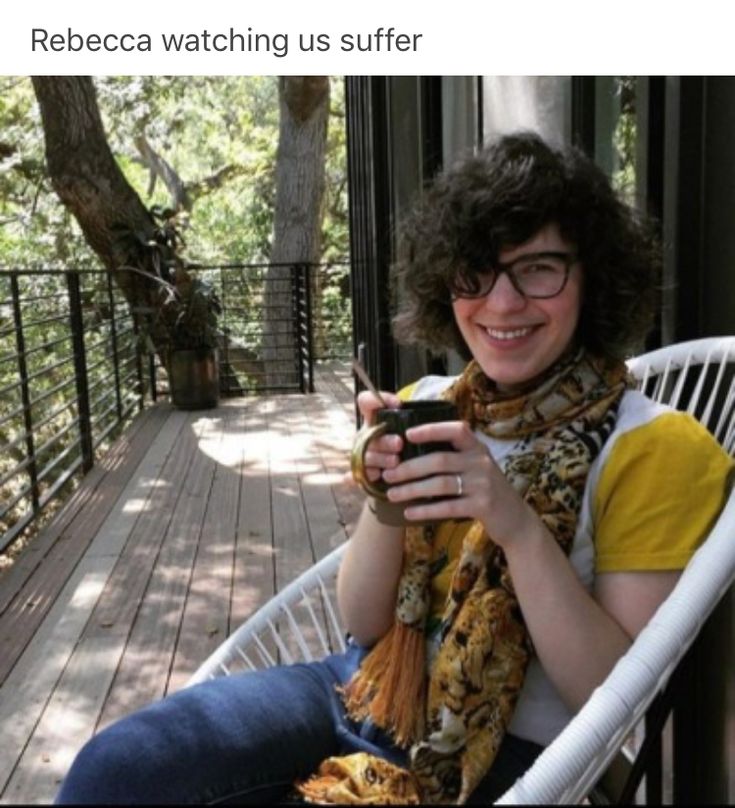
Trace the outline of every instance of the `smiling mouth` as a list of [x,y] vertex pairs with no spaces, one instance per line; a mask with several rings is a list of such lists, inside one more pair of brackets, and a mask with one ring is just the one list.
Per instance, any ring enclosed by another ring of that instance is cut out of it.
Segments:
[[510,340],[522,338],[529,334],[534,330],[533,326],[505,329],[485,328],[486,333],[493,339],[501,340]]

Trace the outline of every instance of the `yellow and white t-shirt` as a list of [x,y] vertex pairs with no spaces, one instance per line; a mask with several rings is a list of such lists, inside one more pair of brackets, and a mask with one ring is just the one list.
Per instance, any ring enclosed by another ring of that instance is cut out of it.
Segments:
[[[683,569],[708,531],[723,506],[734,463],[708,431],[693,417],[654,402],[637,391],[626,391],[621,401],[616,427],[590,469],[569,561],[586,588],[590,591],[596,573]],[[518,736],[546,746],[572,718],[537,659],[532,659],[509,731]],[[438,622],[469,521],[449,521],[439,525],[434,543],[431,619]],[[427,376],[399,392],[401,399],[436,399],[455,379],[451,377]],[[498,440],[477,432],[502,469],[518,441]]]

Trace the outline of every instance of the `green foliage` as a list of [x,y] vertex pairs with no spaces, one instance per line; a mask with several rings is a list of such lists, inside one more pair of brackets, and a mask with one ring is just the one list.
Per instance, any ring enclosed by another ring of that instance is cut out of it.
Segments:
[[[143,132],[156,152],[170,164],[186,184],[194,203],[185,233],[190,257],[201,264],[264,262],[270,257],[279,117],[277,76],[109,76],[95,78],[99,106],[112,152],[125,175],[147,206],[170,206],[169,194],[160,179],[150,192],[150,175],[135,145],[135,137]],[[73,219],[62,206],[48,181],[44,163],[42,127],[30,80],[24,77],[0,77],[0,266],[63,267],[72,264],[98,265]],[[323,260],[344,260],[348,253],[343,80],[331,79],[331,111],[328,137],[327,186],[323,232]]]
[[45,166],[43,133],[38,109],[30,80],[26,77],[0,77],[0,266],[29,268],[38,266],[55,267],[91,262],[93,256],[72,217],[60,203],[49,182]]
[[185,286],[179,285],[177,289],[181,305],[177,307],[172,333],[173,346],[178,349],[204,348],[216,348],[218,344],[217,334],[218,316],[223,311],[212,281],[197,277],[192,277]]
[[636,115],[636,86],[635,77],[629,76],[615,77],[616,91],[619,101],[619,113],[612,137],[616,155],[616,168],[613,172],[612,181],[615,188],[631,203],[635,203],[636,183],[636,146],[637,138]]
[[[108,76],[95,79],[99,105],[111,150],[126,177],[149,209],[161,211],[172,204],[163,181],[153,182],[134,141],[143,133],[155,151],[171,165],[185,184],[193,205],[185,220],[179,215],[178,231],[186,238],[187,260],[200,265],[266,263],[270,258],[275,190],[275,165],[279,126],[278,81],[275,76]],[[43,133],[30,79],[22,77],[0,78],[0,220],[0,267],[41,267],[98,266],[98,261],[87,245],[73,217],[62,207],[47,178],[43,150]],[[325,262],[345,261],[348,254],[348,232],[344,82],[335,76],[331,80],[322,244],[322,257]],[[319,288],[327,297],[322,305],[331,317],[337,306],[348,312],[350,300],[340,299],[336,279]],[[332,322],[344,324],[338,335],[340,343],[347,343],[352,330],[342,314]],[[243,295],[242,306],[257,307],[262,303],[257,289]],[[251,334],[258,324],[253,319],[246,329]]]
[[[134,144],[135,136],[143,132],[155,150],[171,165],[186,184],[194,201],[186,232],[189,251],[194,260],[205,264],[232,261],[254,261],[267,259],[270,241],[272,190],[262,187],[272,183],[278,128],[277,84],[275,77],[107,77],[96,80],[100,105],[113,152],[131,183],[148,205],[170,205],[167,189],[159,180],[149,195],[149,174]],[[228,171],[226,182],[217,185],[216,176]]]

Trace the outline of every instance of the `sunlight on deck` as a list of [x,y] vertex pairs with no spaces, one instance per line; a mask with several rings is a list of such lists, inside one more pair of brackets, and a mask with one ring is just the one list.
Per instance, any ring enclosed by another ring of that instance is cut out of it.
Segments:
[[314,442],[313,437],[295,434],[279,434],[265,430],[257,432],[239,430],[209,433],[206,429],[198,438],[198,448],[208,457],[220,465],[233,469],[242,468],[247,473],[261,473],[269,471],[273,473],[292,473],[297,461],[300,474],[315,472],[322,464],[315,456]]
[[336,485],[346,483],[345,475],[342,473],[333,473],[313,472],[305,475],[303,478],[302,482],[307,485]]

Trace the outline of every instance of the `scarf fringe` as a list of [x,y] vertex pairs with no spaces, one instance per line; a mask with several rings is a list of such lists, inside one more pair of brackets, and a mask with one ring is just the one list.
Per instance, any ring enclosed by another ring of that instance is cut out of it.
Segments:
[[399,747],[408,747],[424,735],[425,723],[426,676],[425,665],[425,637],[422,631],[396,620],[391,629],[372,649],[348,683],[341,689],[348,714],[355,720],[362,720],[369,717],[378,726],[390,732]]

